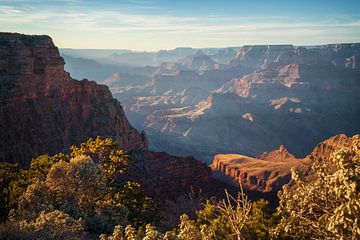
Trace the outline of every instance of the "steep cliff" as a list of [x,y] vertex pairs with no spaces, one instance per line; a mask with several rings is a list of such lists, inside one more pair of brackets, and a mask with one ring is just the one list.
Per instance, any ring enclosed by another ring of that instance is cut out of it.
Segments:
[[1,131],[0,144],[0,161],[18,162],[25,166],[36,155],[47,153],[51,154],[63,151],[73,144],[78,144],[85,141],[90,137],[102,136],[115,138],[124,149],[147,149],[147,143],[145,135],[140,133],[130,125],[119,102],[113,98],[107,86],[98,84],[87,80],[79,81],[72,79],[68,73],[64,71],[64,62],[49,36],[35,36],[7,33],[0,33],[0,127]]
[[206,164],[202,163],[191,157],[178,157],[163,153],[152,152],[147,150],[147,140],[145,134],[139,132],[130,125],[119,102],[113,98],[107,86],[99,85],[92,81],[85,80],[79,81],[72,79],[68,73],[64,71],[64,62],[49,36],[34,36],[6,33],[0,33],[0,82],[1,86],[0,99],[0,161],[15,162],[19,163],[24,167],[29,164],[32,158],[42,154],[53,154],[66,151],[70,145],[77,145],[91,137],[101,136],[113,138],[117,140],[121,148],[128,150],[134,159],[127,173],[123,176],[125,181],[132,180],[141,183],[147,195],[162,199],[174,199],[179,195],[188,193],[191,189],[214,193],[223,189],[223,185],[212,178],[210,169]]

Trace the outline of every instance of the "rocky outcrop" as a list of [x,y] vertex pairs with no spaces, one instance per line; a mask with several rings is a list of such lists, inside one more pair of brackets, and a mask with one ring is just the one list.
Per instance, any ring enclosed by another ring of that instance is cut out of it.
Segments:
[[211,167],[214,173],[214,176],[221,180],[236,186],[242,185],[244,189],[253,191],[266,192],[277,191],[281,189],[281,187],[289,182],[291,178],[291,168],[294,168],[300,171],[306,171],[310,166],[307,162],[293,158],[289,158],[281,160],[275,160],[281,157],[275,157],[274,160],[265,160],[253,158],[238,154],[219,154],[214,157]]
[[341,148],[345,147],[349,147],[351,144],[351,138],[348,137],[344,134],[341,134],[334,136],[318,144],[312,152],[311,154],[306,157],[306,158],[312,160],[310,161],[315,161],[320,162],[329,158],[331,153]]
[[284,146],[285,145],[280,145],[279,149],[269,152],[265,152],[258,156],[257,158],[262,160],[271,161],[282,162],[286,162],[287,160],[291,160],[296,159],[296,157],[290,153],[288,151]]
[[18,162],[25,166],[33,157],[46,153],[51,154],[63,151],[71,145],[83,142],[89,138],[99,136],[115,138],[124,149],[147,149],[147,143],[146,136],[135,129],[130,125],[119,102],[113,98],[107,86],[98,84],[87,80],[79,81],[72,79],[68,73],[64,71],[64,60],[60,56],[50,37],[46,36],[35,36],[7,33],[0,33],[0,117],[0,127],[1,131],[0,144],[0,161]]
[[282,144],[279,149],[271,152],[266,152],[254,158],[238,154],[219,154],[215,156],[211,166],[214,176],[220,180],[237,186],[240,184],[247,190],[252,190],[262,192],[275,192],[281,189],[282,186],[288,183],[291,179],[291,169],[294,169],[311,179],[315,176],[311,169],[312,164],[317,161],[322,161],[328,159],[331,154],[335,151],[351,144],[351,139],[344,134],[340,134],[332,137],[318,144],[312,152],[312,153],[305,157],[297,159],[294,155],[290,154]]

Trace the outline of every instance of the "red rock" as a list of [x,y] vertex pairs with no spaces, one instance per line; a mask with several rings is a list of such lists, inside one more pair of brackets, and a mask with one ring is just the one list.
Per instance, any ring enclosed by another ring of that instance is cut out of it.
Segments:
[[340,134],[332,137],[318,144],[311,154],[302,159],[298,159],[293,155],[289,153],[282,144],[279,149],[271,152],[266,152],[255,158],[250,157],[238,154],[219,154],[214,157],[211,167],[218,179],[234,185],[235,186],[243,185],[244,189],[262,192],[275,192],[281,189],[283,185],[287,184],[291,179],[291,169],[294,168],[298,171],[304,174],[309,178],[314,178],[314,172],[310,171],[311,165],[316,161],[321,161],[329,158],[330,154],[338,149],[349,146],[352,139],[343,134]]
[[258,156],[257,158],[262,160],[273,161],[285,161],[288,159],[296,159],[296,157],[288,152],[286,148],[282,145],[281,144],[279,148],[280,149],[269,152],[265,152]]
[[111,137],[117,140],[123,149],[147,149],[147,143],[146,136],[135,129],[130,125],[119,102],[113,98],[107,86],[99,85],[92,81],[85,80],[79,81],[72,79],[68,73],[64,71],[64,62],[49,36],[34,36],[6,33],[0,33],[0,82],[1,86],[0,99],[0,127],[1,131],[0,144],[0,161],[20,162],[23,166],[28,164],[31,158],[45,153],[52,154],[66,150],[69,146],[83,142],[89,138],[98,136]]
[[332,137],[318,144],[312,152],[311,154],[306,157],[306,158],[311,160],[312,161],[321,161],[325,159],[328,159],[333,152],[341,148],[350,146],[351,144],[351,138],[348,137],[344,134],[340,134]]
[[188,192],[192,189],[213,193],[218,190],[223,192],[223,184],[212,178],[210,169],[206,164],[202,163],[191,157],[177,157],[164,153],[159,153],[147,151],[147,140],[144,133],[140,133],[130,125],[119,102],[113,98],[107,86],[99,85],[92,81],[85,80],[79,81],[72,79],[68,73],[64,71],[64,62],[49,36],[31,36],[18,34],[0,33],[0,117],[0,127],[1,131],[0,144],[0,161],[17,162],[24,166],[28,165],[32,157],[42,154],[53,154],[66,151],[72,145],[77,145],[91,137],[111,137],[118,141],[120,147],[129,151],[133,157],[133,161],[127,173],[123,177],[127,180],[132,180],[141,183],[147,195],[163,199],[175,198],[180,195]]

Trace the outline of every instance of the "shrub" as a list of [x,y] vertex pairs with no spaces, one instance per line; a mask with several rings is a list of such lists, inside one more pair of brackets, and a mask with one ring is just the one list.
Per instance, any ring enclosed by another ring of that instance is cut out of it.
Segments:
[[85,233],[82,220],[75,220],[68,215],[58,210],[56,210],[47,213],[43,212],[33,221],[20,221],[19,225],[21,230],[25,230],[29,232],[33,232],[37,239],[41,240],[50,239],[56,240],[71,239],[75,240],[80,239],[86,239]]
[[274,231],[278,236],[282,234],[295,238],[302,239],[360,239],[360,139],[360,135],[357,135],[352,138],[352,142],[351,146],[334,152],[328,160],[314,165],[313,170],[318,174],[315,180],[308,181],[294,171],[292,173],[292,178],[294,181],[294,187],[285,186],[279,195],[280,199],[280,205],[277,211],[281,217],[281,222]]

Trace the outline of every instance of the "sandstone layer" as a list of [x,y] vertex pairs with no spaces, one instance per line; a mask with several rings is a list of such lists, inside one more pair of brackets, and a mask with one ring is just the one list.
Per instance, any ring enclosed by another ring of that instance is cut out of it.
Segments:
[[124,149],[147,149],[147,143],[145,135],[139,132],[130,125],[119,102],[113,98],[107,86],[97,84],[89,80],[77,81],[72,79],[68,73],[64,71],[64,62],[49,36],[34,36],[6,33],[0,33],[0,83],[1,87],[0,100],[0,127],[1,131],[0,144],[0,161],[19,162],[25,166],[34,156],[46,153],[51,154],[63,151],[71,145],[83,142],[90,137],[102,136],[115,138]]
[[291,178],[291,170],[292,168],[305,175],[311,178],[313,173],[311,169],[313,163],[330,159],[329,158],[331,153],[341,148],[346,147],[351,143],[351,139],[344,134],[340,134],[332,137],[318,144],[312,152],[312,153],[304,158],[297,158],[288,152],[285,147],[281,145],[279,149],[261,154],[258,158],[254,158],[238,154],[219,154],[215,156],[211,166],[215,176],[222,181],[238,186],[241,184],[246,190],[252,190],[262,192],[275,192],[281,189],[282,186],[290,182]]
[[266,151],[270,151],[282,144],[286,145],[289,151],[300,157],[304,157],[320,142],[334,135],[342,133],[352,135],[359,132],[360,110],[360,72],[355,60],[360,53],[360,44],[336,44],[309,48],[287,45],[245,46],[239,49],[236,57],[226,64],[220,64],[219,69],[207,70],[201,74],[194,70],[182,70],[171,73],[157,72],[143,88],[130,89],[124,94],[115,94],[124,104],[124,109],[136,128],[144,130],[149,137],[149,148],[158,151],[164,150],[177,155],[192,155],[201,160],[210,163],[215,154],[239,152],[254,157]]

